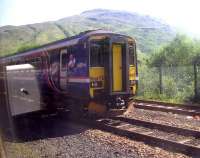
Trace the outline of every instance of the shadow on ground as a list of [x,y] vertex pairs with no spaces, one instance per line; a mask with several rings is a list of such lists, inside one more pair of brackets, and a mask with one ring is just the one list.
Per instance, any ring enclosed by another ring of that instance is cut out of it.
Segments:
[[51,138],[60,137],[64,136],[69,135],[79,134],[87,130],[87,127],[73,123],[69,117],[65,116],[65,117],[58,115],[52,115],[54,116],[43,117],[45,118],[37,117],[26,117],[26,116],[15,119],[14,124],[15,128],[11,130],[13,131],[5,138],[9,141],[23,142],[36,140],[41,139]]

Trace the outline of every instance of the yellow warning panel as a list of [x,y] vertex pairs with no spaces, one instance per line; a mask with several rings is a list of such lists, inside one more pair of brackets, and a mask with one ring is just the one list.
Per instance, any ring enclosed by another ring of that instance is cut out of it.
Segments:
[[136,67],[131,65],[129,68],[129,80],[136,80]]
[[94,90],[97,89],[103,89],[104,87],[104,67],[90,67],[89,72],[90,80],[91,82],[96,81],[101,81],[102,83],[101,87],[91,87],[90,85],[90,95],[93,99],[94,95]]
[[[132,81],[136,81],[136,66],[130,65],[129,70],[129,80]],[[136,94],[136,84],[131,85],[132,89],[131,87],[132,91],[131,89],[132,93],[132,94]]]
[[113,44],[113,51],[112,49],[113,55],[113,91],[117,92],[118,91],[122,91],[122,45],[118,44]]

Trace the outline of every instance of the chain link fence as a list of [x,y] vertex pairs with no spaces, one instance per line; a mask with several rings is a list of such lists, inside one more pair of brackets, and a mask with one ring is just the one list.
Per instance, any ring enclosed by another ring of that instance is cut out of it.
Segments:
[[198,65],[180,66],[174,67],[176,66],[163,67],[165,66],[156,67],[152,67],[150,68],[145,65],[143,66],[139,66],[138,70],[139,74],[138,94],[136,98],[145,99],[161,100],[170,102],[179,103],[193,101],[198,101],[198,98],[200,101],[200,66]]

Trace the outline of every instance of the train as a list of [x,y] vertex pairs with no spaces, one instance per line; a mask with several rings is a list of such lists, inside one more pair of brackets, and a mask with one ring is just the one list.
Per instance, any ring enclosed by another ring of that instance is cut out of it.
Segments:
[[110,109],[117,108],[126,107],[130,99],[134,97],[137,91],[138,76],[137,67],[136,41],[134,38],[124,35],[105,30],[89,30],[74,36],[40,46],[36,48],[17,53],[0,58],[0,85],[1,108],[0,112],[2,117],[5,113],[10,113],[11,117],[27,114],[40,111],[55,111],[65,109],[70,109],[72,112],[81,114],[83,111],[100,112]]

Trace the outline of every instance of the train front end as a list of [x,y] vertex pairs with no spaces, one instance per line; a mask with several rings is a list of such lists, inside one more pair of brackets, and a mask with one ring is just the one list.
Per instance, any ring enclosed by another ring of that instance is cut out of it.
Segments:
[[126,107],[129,100],[131,98],[136,94],[137,86],[137,70],[136,47],[136,43],[134,39],[130,37],[116,34],[107,34],[103,35],[95,35],[90,37],[88,41],[89,55],[89,61],[90,65],[89,69],[90,85],[90,96],[91,100],[89,106],[90,109],[98,110],[100,106],[105,104],[106,108],[117,108]]

